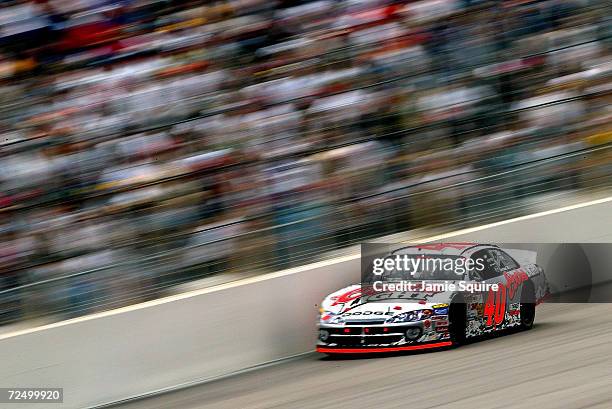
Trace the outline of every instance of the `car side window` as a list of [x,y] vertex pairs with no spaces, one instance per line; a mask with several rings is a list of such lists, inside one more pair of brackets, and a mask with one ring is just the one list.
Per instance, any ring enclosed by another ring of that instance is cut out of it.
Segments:
[[509,255],[505,252],[501,250],[494,250],[495,253],[497,253],[502,271],[502,272],[506,272],[517,269],[519,266],[517,262]]
[[[487,280],[501,275],[501,269],[499,265],[498,258],[493,256],[489,249],[485,249],[477,251],[473,254],[471,258],[473,259],[476,266],[483,264],[484,268],[479,272],[475,267],[472,271],[471,275],[474,279],[478,281],[483,280]],[[482,260],[479,264],[478,260]]]

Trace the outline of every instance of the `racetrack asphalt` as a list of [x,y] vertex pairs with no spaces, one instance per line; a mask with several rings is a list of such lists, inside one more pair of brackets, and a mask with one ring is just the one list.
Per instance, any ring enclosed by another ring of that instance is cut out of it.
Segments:
[[123,409],[266,409],[277,408],[300,409],[342,408],[479,409],[545,409],[612,408],[612,304],[561,304],[551,303],[538,306],[535,326],[531,331],[513,333],[447,350],[369,358],[332,359],[315,353],[181,390],[116,406]]

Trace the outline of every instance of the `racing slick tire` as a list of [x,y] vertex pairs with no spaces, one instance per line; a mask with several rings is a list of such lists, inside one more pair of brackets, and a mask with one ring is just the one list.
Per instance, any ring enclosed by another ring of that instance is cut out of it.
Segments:
[[535,294],[534,287],[531,281],[526,281],[523,287],[521,292],[520,313],[520,328],[523,330],[528,330],[532,328],[534,324],[535,318]]
[[449,332],[451,341],[454,346],[460,346],[466,342],[467,316],[467,307],[462,297],[452,301],[449,310]]

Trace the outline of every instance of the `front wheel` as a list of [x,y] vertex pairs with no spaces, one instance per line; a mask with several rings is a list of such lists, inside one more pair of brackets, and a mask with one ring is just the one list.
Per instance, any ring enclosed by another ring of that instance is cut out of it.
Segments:
[[454,346],[458,346],[464,344],[466,340],[466,324],[467,310],[465,302],[461,299],[451,304],[449,310],[449,331],[451,340]]

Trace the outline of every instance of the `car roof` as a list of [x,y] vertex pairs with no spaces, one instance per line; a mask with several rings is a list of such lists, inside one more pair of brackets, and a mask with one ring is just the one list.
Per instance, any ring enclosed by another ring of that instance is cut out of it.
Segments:
[[456,255],[464,255],[469,256],[474,252],[486,248],[500,248],[496,245],[490,244],[470,243],[466,242],[454,242],[452,243],[430,243],[403,247],[392,251],[391,255],[402,254],[423,254]]

